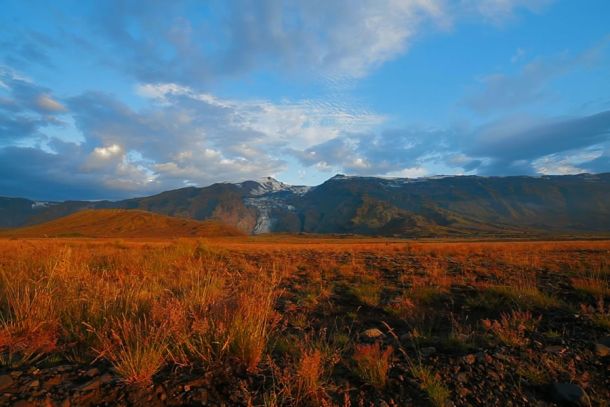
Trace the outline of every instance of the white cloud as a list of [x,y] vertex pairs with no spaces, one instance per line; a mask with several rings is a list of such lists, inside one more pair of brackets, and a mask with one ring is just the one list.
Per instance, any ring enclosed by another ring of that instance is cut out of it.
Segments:
[[103,159],[107,159],[122,154],[122,149],[119,145],[115,144],[113,144],[107,147],[96,147],[93,152],[92,155],[98,158]]
[[[361,78],[379,66],[398,57],[408,49],[418,37],[431,31],[444,30],[461,20],[474,17],[497,25],[512,18],[518,9],[538,11],[551,1],[545,0],[316,0],[305,1],[255,0],[213,1],[206,5],[181,1],[152,3],[143,8],[135,4],[119,0],[108,0],[101,5],[92,23],[96,35],[103,34],[103,39],[111,44],[107,58],[110,64],[129,72],[142,82],[169,82],[198,87],[219,78],[256,71],[262,67],[300,74],[306,73],[325,78]],[[189,17],[201,14],[201,8],[223,9],[221,19],[213,12],[208,13],[217,19],[197,21]]]
[[[135,183],[120,182],[121,188],[130,186],[141,188],[144,179],[157,189],[169,189],[187,184],[204,185],[220,181],[231,181],[256,178],[278,173],[288,168],[284,158],[289,150],[307,148],[324,142],[352,129],[370,129],[383,122],[384,118],[369,112],[337,104],[331,105],[314,100],[274,103],[263,100],[244,101],[219,98],[212,94],[197,92],[188,87],[175,84],[148,84],[137,87],[137,93],[148,98],[148,106],[137,111],[106,95],[99,93],[87,93],[67,101],[76,125],[86,139],[81,148],[90,151],[83,168],[89,171],[97,171],[117,175],[117,179],[125,181],[130,174],[135,177]],[[354,166],[366,166],[365,161],[354,161]]]

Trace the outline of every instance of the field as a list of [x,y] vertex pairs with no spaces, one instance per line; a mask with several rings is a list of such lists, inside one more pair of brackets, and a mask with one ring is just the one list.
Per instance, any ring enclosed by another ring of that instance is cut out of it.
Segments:
[[417,242],[370,239],[320,239],[280,236],[256,238],[174,239],[0,239],[0,405],[98,405],[103,403],[129,405],[360,406],[451,405],[554,405],[571,397],[563,393],[573,390],[582,405],[607,405],[610,398],[610,241],[504,242]]

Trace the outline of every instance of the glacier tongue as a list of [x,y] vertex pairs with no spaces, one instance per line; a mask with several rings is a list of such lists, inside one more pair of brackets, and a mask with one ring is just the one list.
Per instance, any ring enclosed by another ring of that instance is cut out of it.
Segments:
[[296,209],[285,201],[290,194],[299,195],[303,195],[309,191],[312,187],[304,186],[292,186],[276,180],[269,176],[255,182],[259,185],[249,191],[249,196],[244,198],[245,205],[256,209],[258,213],[256,224],[253,230],[254,234],[268,233],[272,231],[273,227],[277,220],[273,218],[272,213],[273,209],[292,211]]

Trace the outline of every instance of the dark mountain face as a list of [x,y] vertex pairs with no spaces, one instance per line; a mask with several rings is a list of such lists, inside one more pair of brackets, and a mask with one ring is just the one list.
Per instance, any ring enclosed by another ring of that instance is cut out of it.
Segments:
[[394,236],[420,236],[487,235],[556,232],[610,232],[610,174],[530,177],[495,177],[457,176],[414,179],[394,179],[336,176],[316,187],[288,186],[270,178],[236,184],[222,183],[203,188],[190,187],[161,193],[153,196],[114,202],[107,201],[91,202],[78,201],[41,203],[19,198],[0,198],[0,227],[13,227],[43,222],[85,209],[115,208],[144,210],[162,214],[200,220],[213,219],[235,226],[248,233],[283,232],[334,233],[349,233]]

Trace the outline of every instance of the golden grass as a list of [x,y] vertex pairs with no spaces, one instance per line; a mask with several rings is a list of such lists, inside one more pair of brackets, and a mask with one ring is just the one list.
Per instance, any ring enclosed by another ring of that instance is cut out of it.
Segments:
[[393,348],[389,346],[383,350],[379,342],[373,344],[360,344],[355,346],[354,353],[352,357],[355,363],[355,372],[366,382],[377,388],[382,389],[386,386],[393,352]]
[[[0,363],[11,364],[36,362],[57,355],[84,364],[103,357],[128,383],[148,383],[161,368],[178,366],[212,368],[220,364],[239,366],[250,373],[273,369],[277,386],[269,402],[321,405],[325,399],[325,387],[333,365],[341,359],[344,366],[350,367],[366,382],[381,390],[387,385],[393,350],[380,344],[352,346],[352,331],[335,332],[340,351],[303,337],[312,331],[310,315],[330,312],[342,286],[355,298],[354,307],[339,317],[357,324],[361,308],[407,324],[415,337],[440,316],[448,331],[450,347],[473,342],[472,324],[447,319],[453,288],[468,286],[472,300],[464,299],[467,305],[495,305],[494,312],[484,324],[488,337],[514,347],[524,346],[539,320],[523,309],[537,312],[564,306],[548,287],[540,285],[542,273],[567,272],[575,289],[588,290],[600,302],[584,304],[581,313],[600,327],[608,327],[607,287],[609,242],[444,242],[422,243],[367,239],[265,238],[223,239],[55,239],[0,240]],[[436,374],[421,369],[412,371],[432,400],[440,402],[448,396]],[[270,344],[279,343],[289,326],[295,341],[276,357]],[[281,303],[287,299],[292,301],[281,316]],[[502,303],[491,304],[499,297]],[[498,318],[499,309],[506,313]]]
[[540,317],[536,318],[529,312],[513,311],[510,313],[502,313],[500,320],[494,320],[484,319],[482,322],[484,328],[491,333],[501,342],[508,346],[519,347],[525,346],[529,342],[528,333],[535,331],[540,321]]

